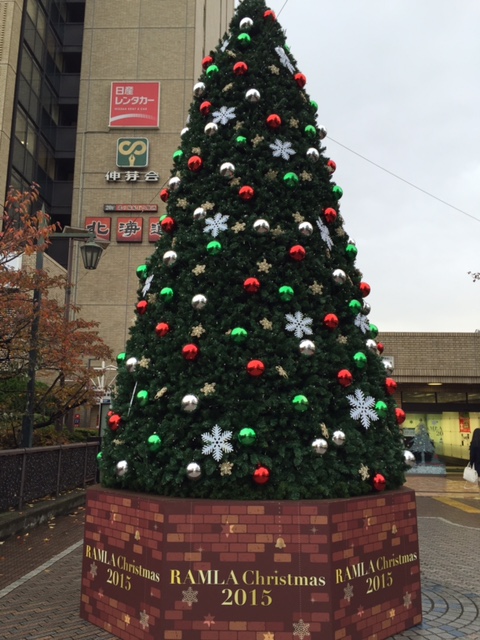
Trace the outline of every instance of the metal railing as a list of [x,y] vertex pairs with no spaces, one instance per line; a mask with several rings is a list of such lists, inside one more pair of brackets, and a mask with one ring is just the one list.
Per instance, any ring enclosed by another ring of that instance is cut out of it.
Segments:
[[99,441],[85,443],[0,451],[0,513],[12,509],[21,510],[25,503],[51,496],[57,496],[64,492],[78,488],[83,488],[89,484],[95,483],[97,479],[97,462],[96,457],[99,450]]

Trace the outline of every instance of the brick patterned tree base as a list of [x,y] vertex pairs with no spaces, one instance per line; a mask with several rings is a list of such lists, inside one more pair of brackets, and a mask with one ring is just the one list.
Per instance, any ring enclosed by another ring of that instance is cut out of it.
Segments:
[[93,488],[88,491],[82,578],[81,617],[124,640],[368,640],[383,640],[421,622],[421,596],[415,492],[406,489],[344,500],[262,502],[183,500]]

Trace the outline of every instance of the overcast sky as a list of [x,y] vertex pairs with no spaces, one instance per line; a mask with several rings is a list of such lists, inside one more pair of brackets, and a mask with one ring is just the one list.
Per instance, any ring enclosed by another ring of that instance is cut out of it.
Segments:
[[[327,128],[326,154],[337,162],[335,179],[345,192],[340,204],[347,232],[358,245],[357,266],[372,288],[370,321],[382,331],[424,331],[472,332],[480,328],[480,283],[474,284],[467,271],[480,271],[480,1],[474,0],[290,0],[267,0],[286,32],[288,44],[308,82],[305,90],[319,103],[318,122]],[[431,195],[407,185],[406,180]],[[394,177],[371,162],[400,177]]]

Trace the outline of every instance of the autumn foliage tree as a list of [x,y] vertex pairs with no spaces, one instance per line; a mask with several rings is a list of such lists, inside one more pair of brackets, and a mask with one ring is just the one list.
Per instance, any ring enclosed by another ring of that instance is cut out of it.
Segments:
[[[42,269],[38,269],[35,261],[23,260],[22,269],[14,268],[15,260],[21,256],[30,256],[46,250],[56,229],[43,211],[34,211],[39,195],[37,186],[33,185],[29,191],[23,192],[10,189],[4,208],[0,236],[0,384],[6,386],[7,381],[18,380],[26,387],[32,346],[32,326],[36,321],[39,329],[35,332],[36,378],[41,384],[36,388],[35,401],[35,428],[47,426],[59,421],[68,411],[85,403],[94,402],[97,394],[90,381],[91,373],[88,364],[89,360],[110,360],[111,351],[98,335],[96,323],[87,321],[79,317],[67,320],[63,304],[64,298],[63,292],[68,284],[65,276],[52,276]],[[76,317],[79,309],[71,306]]]

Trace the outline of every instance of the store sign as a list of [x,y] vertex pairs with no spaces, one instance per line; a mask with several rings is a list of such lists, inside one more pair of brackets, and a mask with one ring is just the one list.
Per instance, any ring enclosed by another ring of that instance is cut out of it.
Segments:
[[148,166],[149,156],[149,140],[146,138],[141,138],[133,137],[131,138],[119,138],[117,141],[117,146],[116,161],[117,167],[124,168],[142,168]]
[[158,241],[162,235],[160,222],[158,217],[150,217],[148,223],[148,240],[150,243],[154,243]]
[[90,231],[94,233],[97,238],[105,240],[110,241],[111,237],[111,217],[86,217],[85,222],[85,228]]
[[150,213],[154,213],[158,212],[158,204],[104,204],[103,207],[104,212],[114,213],[123,212],[123,213],[127,212]]
[[152,171],[144,173],[140,172],[136,170],[129,170],[124,172],[116,171],[110,171],[105,174],[105,180],[108,182],[158,182],[160,177],[158,172]]
[[160,82],[111,82],[111,90],[109,127],[114,128],[159,128],[160,101]]
[[117,242],[142,242],[143,228],[143,219],[135,217],[126,218],[122,217],[117,219],[117,232],[116,236]]

